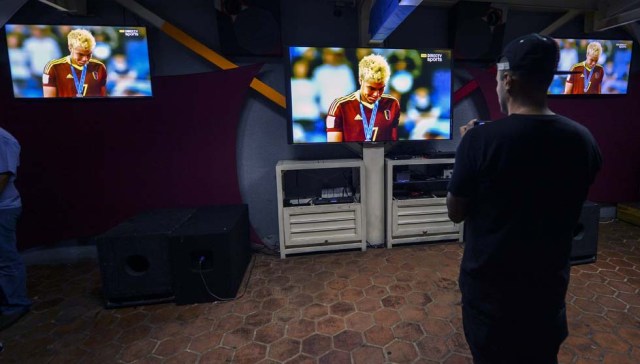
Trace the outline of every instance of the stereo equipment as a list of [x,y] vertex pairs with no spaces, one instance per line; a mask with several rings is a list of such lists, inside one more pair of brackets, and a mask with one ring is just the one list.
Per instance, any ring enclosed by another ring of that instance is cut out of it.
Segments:
[[200,207],[187,221],[171,234],[170,247],[172,278],[176,305],[225,300],[230,300],[235,298],[242,281],[251,256],[249,237],[248,209],[246,205]]
[[570,258],[573,265],[592,263],[596,261],[597,255],[597,247],[599,223],[600,211],[599,205],[589,201],[584,202],[579,220],[574,230],[571,254]]
[[174,301],[178,304],[183,304],[228,299],[235,297],[251,255],[249,236],[248,210],[246,205],[220,205],[194,208],[160,209],[144,212],[122,223],[96,238],[103,290],[107,308],[113,308]]
[[114,308],[172,301],[174,297],[172,288],[171,269],[169,258],[169,234],[188,219],[195,209],[160,209],[142,213],[122,223],[100,236],[96,238],[97,249],[102,280],[102,286],[107,308]]

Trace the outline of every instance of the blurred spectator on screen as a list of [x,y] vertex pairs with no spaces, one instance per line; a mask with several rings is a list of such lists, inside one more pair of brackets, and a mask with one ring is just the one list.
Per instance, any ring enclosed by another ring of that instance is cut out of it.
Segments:
[[568,40],[559,40],[560,46],[560,57],[558,66],[558,70],[569,71],[574,64],[578,63],[579,59],[578,50],[575,41],[567,39]]
[[22,46],[22,35],[18,33],[7,33],[7,41],[9,60],[11,67],[11,73],[14,89],[14,95],[21,97],[27,87],[28,83],[31,78],[31,74],[29,66],[29,55]]
[[336,98],[343,96],[356,90],[356,84],[354,75],[345,57],[345,50],[342,48],[323,48],[322,53],[323,63],[316,68],[313,73],[313,80],[320,92],[320,109],[326,112]]
[[315,129],[316,122],[322,123],[320,109],[318,103],[318,90],[315,84],[308,78],[309,72],[309,65],[307,61],[303,59],[299,59],[292,66],[291,94],[292,100],[291,102],[293,123],[299,125],[304,132],[302,139],[294,140],[294,142],[305,142],[305,135],[310,135]]
[[30,69],[32,77],[39,80],[42,75],[42,71],[46,65],[50,60],[60,58],[62,54],[59,46],[56,40],[52,36],[48,26],[35,25],[29,27],[30,35],[24,42],[24,49],[29,54],[30,64]]

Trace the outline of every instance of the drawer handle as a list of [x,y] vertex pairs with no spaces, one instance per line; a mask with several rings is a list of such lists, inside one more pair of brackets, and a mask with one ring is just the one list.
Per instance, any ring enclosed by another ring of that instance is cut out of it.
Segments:
[[328,243],[330,241],[326,240],[325,239],[324,243]]

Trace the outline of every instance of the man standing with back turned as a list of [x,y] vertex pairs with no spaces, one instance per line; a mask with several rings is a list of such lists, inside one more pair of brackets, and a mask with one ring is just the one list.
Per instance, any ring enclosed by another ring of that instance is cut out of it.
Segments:
[[21,197],[14,184],[19,164],[20,145],[16,139],[4,129],[0,127],[0,315],[0,330],[10,326],[28,312],[32,302],[27,296],[26,275],[25,266],[20,255],[17,250],[16,233],[16,223],[22,210]]
[[601,165],[600,151],[593,137],[586,128],[567,118],[553,113],[547,106],[546,93],[557,67],[558,49],[554,39],[536,34],[530,34],[514,40],[506,46],[497,66],[497,93],[501,108],[508,117],[474,127],[472,121],[461,128],[462,139],[457,149],[455,165],[447,199],[449,217],[455,222],[465,221],[465,246],[461,265],[459,283],[462,294],[462,310],[465,335],[476,364],[523,363],[539,364],[556,363],[559,347],[568,334],[565,302],[570,270],[570,255],[573,233],[590,186]]

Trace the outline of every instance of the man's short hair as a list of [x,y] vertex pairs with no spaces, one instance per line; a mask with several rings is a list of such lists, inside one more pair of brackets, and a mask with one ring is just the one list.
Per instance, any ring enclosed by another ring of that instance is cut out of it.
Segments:
[[588,44],[587,49],[587,55],[591,55],[599,57],[602,52],[602,45],[598,42],[592,42]]
[[387,84],[390,77],[390,67],[387,61],[383,56],[375,54],[364,56],[359,63],[359,79],[361,82],[368,81],[372,81]]
[[96,47],[96,42],[94,37],[88,30],[84,29],[74,29],[67,35],[68,41],[68,46],[73,49],[74,48],[79,47],[83,49],[92,51]]

